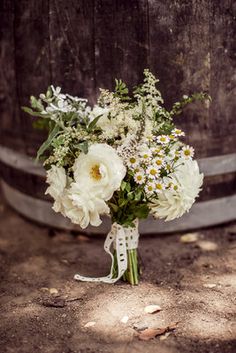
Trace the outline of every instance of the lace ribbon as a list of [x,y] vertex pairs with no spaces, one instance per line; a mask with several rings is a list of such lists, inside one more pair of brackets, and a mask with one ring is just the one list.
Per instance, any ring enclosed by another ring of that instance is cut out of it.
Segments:
[[[136,249],[138,246],[139,235],[138,230],[138,220],[135,220],[135,228],[126,228],[116,223],[113,223],[111,229],[106,238],[104,244],[104,248],[105,252],[109,254],[112,260],[111,270],[108,276],[100,277],[97,278],[81,276],[82,275],[76,274],[73,278],[80,281],[96,282],[113,283],[119,280],[127,269],[127,250]],[[112,245],[115,250],[116,248],[117,259],[118,273],[116,278],[111,278],[113,277],[114,257],[111,251]]]

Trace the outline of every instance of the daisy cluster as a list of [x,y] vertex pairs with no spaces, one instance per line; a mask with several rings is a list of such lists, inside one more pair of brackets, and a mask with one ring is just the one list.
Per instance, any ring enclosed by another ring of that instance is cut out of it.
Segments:
[[177,184],[168,181],[168,175],[174,172],[176,165],[188,159],[192,159],[194,152],[193,148],[178,141],[179,137],[184,136],[184,132],[180,129],[174,128],[169,135],[161,135],[154,137],[153,141],[139,146],[137,152],[129,157],[127,163],[130,173],[133,177],[135,183],[143,187],[148,197],[155,196],[167,189],[174,189],[179,188]]

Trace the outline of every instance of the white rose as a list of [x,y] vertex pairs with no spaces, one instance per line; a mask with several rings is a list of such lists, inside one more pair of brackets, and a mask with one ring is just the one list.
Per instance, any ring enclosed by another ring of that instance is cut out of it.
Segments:
[[99,226],[101,223],[100,215],[105,214],[109,214],[110,210],[105,201],[99,196],[89,190],[81,188],[79,183],[71,182],[70,178],[66,175],[65,168],[53,166],[51,168],[47,173],[47,182],[49,186],[46,191],[46,194],[50,194],[54,200],[53,208],[55,212],[61,212],[63,216],[67,217],[74,223],[80,225],[80,227],[84,229],[90,224],[94,226]]
[[110,199],[115,191],[119,189],[122,181],[124,178],[126,173],[126,169],[121,158],[118,155],[115,149],[110,146],[106,144],[95,144],[90,146],[89,150],[87,154],[81,153],[75,161],[73,168],[74,172],[74,178],[80,190],[86,191],[101,198],[106,201]]
[[48,194],[54,199],[54,203],[53,208],[55,212],[61,212],[63,208],[62,205],[62,198],[64,197],[64,193],[67,183],[67,178],[65,170],[63,167],[57,167],[53,165],[50,170],[47,171],[47,176],[46,181],[49,185],[49,186],[44,194]]
[[102,222],[99,215],[105,214],[109,214],[110,210],[104,200],[100,198],[95,195],[90,193],[87,191],[83,191],[79,188],[77,183],[72,183],[70,188],[66,194],[63,201],[63,214],[67,217],[74,223],[80,225],[81,228],[86,228],[89,224],[89,223],[93,226],[99,226]]
[[[181,217],[184,213],[189,211],[193,204],[201,189],[203,181],[203,174],[200,174],[198,165],[196,161],[190,160],[186,160],[176,168],[175,172],[174,172],[164,181],[167,183],[171,182],[178,187],[177,189],[169,190],[167,189],[160,193],[158,199],[154,202],[149,205],[151,209],[152,214],[157,218],[166,218],[166,221],[168,221]],[[179,163],[180,161],[176,162]]]

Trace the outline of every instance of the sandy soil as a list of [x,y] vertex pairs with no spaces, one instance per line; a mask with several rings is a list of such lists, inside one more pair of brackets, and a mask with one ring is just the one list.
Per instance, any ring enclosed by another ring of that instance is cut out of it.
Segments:
[[[103,255],[103,238],[91,238],[60,232],[33,224],[17,215],[0,200],[0,300],[1,304],[0,315],[0,352],[7,353],[139,353],[189,353],[198,352],[205,353],[236,353],[236,304],[235,300],[236,288],[236,225],[232,225],[199,231],[200,242],[181,243],[179,234],[159,237],[142,236],[140,244],[140,254],[142,261],[143,273],[140,285],[133,288],[122,282],[112,285],[75,282],[72,276],[78,271],[82,274],[97,276],[107,274],[110,267],[109,259]],[[163,327],[177,321],[179,322],[177,329],[169,334],[160,336],[148,341],[140,341],[137,336],[137,332],[147,327],[152,328]],[[143,309],[149,304],[159,304],[163,310],[155,314],[146,314]],[[127,324],[121,321],[126,316]],[[213,249],[206,251],[201,247]]]

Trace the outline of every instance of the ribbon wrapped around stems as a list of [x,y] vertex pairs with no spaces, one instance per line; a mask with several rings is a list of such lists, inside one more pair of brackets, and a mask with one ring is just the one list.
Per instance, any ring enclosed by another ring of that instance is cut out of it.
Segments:
[[[105,252],[109,254],[112,260],[111,269],[109,275],[102,277],[97,278],[81,276],[80,274],[75,274],[74,279],[81,281],[95,282],[114,283],[120,279],[124,274],[128,267],[127,255],[127,251],[130,250],[137,249],[138,245],[139,236],[138,227],[138,218],[134,222],[136,227],[124,227],[117,223],[113,223],[111,229],[106,238],[104,244],[104,248]],[[114,251],[116,249],[117,269],[117,274],[114,279],[114,256],[112,252],[112,246]]]

